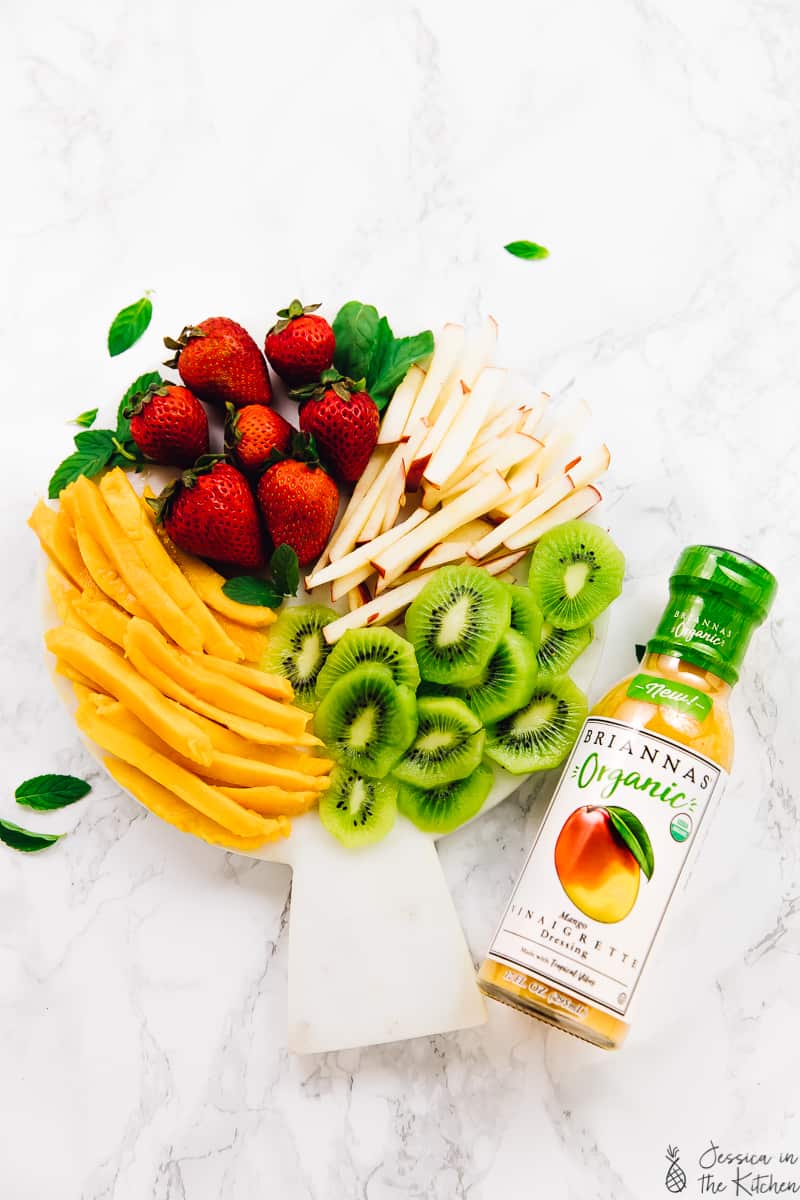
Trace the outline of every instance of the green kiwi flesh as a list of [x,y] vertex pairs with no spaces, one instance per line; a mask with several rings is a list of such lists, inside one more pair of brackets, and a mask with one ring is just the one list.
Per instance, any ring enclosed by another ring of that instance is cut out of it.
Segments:
[[536,649],[539,645],[543,621],[542,614],[529,588],[515,584],[505,584],[511,596],[511,608],[510,625],[512,629],[522,634]]
[[511,600],[505,585],[492,578],[481,568],[465,566],[445,566],[440,568],[407,610],[405,620],[406,632],[415,649],[421,677],[435,683],[460,684],[472,679],[484,668],[510,621]]
[[329,787],[319,802],[319,814],[322,825],[348,849],[358,849],[374,844],[386,836],[394,824],[397,808],[397,787],[391,779],[375,779],[363,776],[349,768],[338,766],[332,770]]
[[378,662],[390,668],[395,683],[404,685],[416,691],[420,681],[420,676],[413,648],[409,642],[394,631],[380,627],[348,631],[334,646],[317,678],[316,695],[318,700],[322,699],[337,679],[367,662]]
[[340,615],[334,611],[320,605],[302,605],[285,608],[270,629],[268,645],[259,665],[265,671],[281,675],[289,680],[294,690],[296,704],[307,710],[313,710],[315,703],[315,688],[319,674],[331,650],[321,633],[322,628]]
[[506,631],[486,666],[479,676],[463,688],[453,689],[453,693],[459,696],[484,724],[497,721],[523,707],[528,703],[534,688],[537,673],[536,654],[533,644],[521,633],[512,628]]
[[552,529],[539,540],[532,558],[529,579],[530,589],[545,618],[559,629],[575,629],[592,622],[621,592],[625,564],[624,556],[607,533],[598,526],[585,521],[568,521]]
[[547,621],[543,621],[541,639],[536,655],[537,667],[540,674],[559,675],[564,674],[572,664],[589,645],[593,639],[593,629],[591,625],[583,626],[573,630],[565,630],[557,629]]
[[481,722],[462,700],[452,697],[420,697],[417,706],[418,727],[415,738],[394,768],[395,777],[405,783],[420,787],[437,787],[468,776],[480,764],[484,743],[484,732]]
[[531,699],[524,708],[486,729],[486,757],[513,774],[525,774],[558,766],[563,762],[573,745],[587,714],[587,698],[568,677],[543,676],[536,681]]
[[395,684],[390,669],[382,664],[373,662],[364,664],[338,679],[331,687],[317,709],[314,729],[336,761],[370,778],[381,778],[387,774],[413,741],[417,728],[416,697],[408,687]]
[[398,795],[398,809],[420,829],[426,832],[444,834],[454,830],[477,814],[488,796],[493,782],[493,772],[482,763],[467,777],[435,788],[427,789],[400,783]]

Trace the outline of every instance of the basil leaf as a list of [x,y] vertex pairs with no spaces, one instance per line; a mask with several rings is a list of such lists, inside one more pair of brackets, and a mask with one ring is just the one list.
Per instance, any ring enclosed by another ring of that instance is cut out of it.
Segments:
[[124,441],[130,438],[130,422],[124,415],[125,411],[136,396],[151,386],[158,385],[164,382],[159,372],[153,371],[142,374],[132,383],[123,396],[118,406],[116,435],[118,440]]
[[544,247],[531,241],[523,240],[509,242],[503,247],[507,252],[516,257],[527,260],[539,260],[549,257],[549,251]]
[[146,294],[134,303],[121,310],[113,320],[109,330],[107,340],[109,355],[115,357],[131,347],[142,335],[149,325],[152,315],[152,303]]
[[270,560],[270,569],[275,590],[283,596],[296,596],[300,580],[299,565],[297,555],[293,548],[284,542],[276,548]]
[[48,484],[48,498],[57,499],[63,489],[69,484],[81,476],[93,477],[100,473],[108,464],[114,449],[109,433],[108,447],[103,451],[77,451],[70,455],[56,468]]
[[434,339],[431,331],[425,331],[416,335],[399,339],[394,339],[383,355],[378,375],[367,379],[367,390],[381,412],[385,408],[397,387],[405,376],[410,366],[431,354],[434,348]]
[[88,429],[93,425],[98,413],[98,407],[84,412],[73,419],[73,423]]
[[31,778],[19,785],[15,792],[16,803],[41,811],[60,809],[81,799],[90,791],[90,786],[87,782],[71,775],[53,774],[45,774]]
[[223,585],[222,590],[229,598],[240,603],[253,606],[264,606],[272,608],[279,608],[284,598],[271,582],[249,576],[242,576],[229,579]]
[[0,820],[0,840],[13,849],[25,852],[34,852],[42,850],[58,841],[64,835],[52,834],[40,834],[30,832],[11,822]]
[[371,358],[380,316],[374,306],[351,300],[342,307],[333,322],[332,326],[335,338],[334,364],[342,375],[355,380],[366,378]]
[[637,816],[628,810],[623,808],[609,806],[605,807],[615,831],[633,855],[646,878],[651,880],[654,870],[654,856],[651,842],[644,826]]

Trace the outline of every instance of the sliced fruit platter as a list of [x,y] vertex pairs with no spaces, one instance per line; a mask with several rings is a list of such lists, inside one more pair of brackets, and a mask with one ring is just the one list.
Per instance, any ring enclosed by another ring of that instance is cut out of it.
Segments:
[[60,623],[46,632],[46,644],[77,697],[76,721],[119,784],[163,819],[208,841],[246,852],[290,836],[293,820],[308,815],[349,849],[362,850],[386,837],[400,813],[427,834],[447,834],[509,792],[522,777],[563,762],[586,714],[586,699],[568,672],[593,640],[593,624],[621,589],[625,560],[601,525],[582,518],[602,499],[596,484],[610,463],[606,445],[581,446],[589,410],[534,391],[524,379],[495,365],[498,327],[491,317],[470,337],[459,324],[399,339],[373,306],[349,301],[330,323],[312,307],[293,300],[266,336],[263,352],[240,324],[214,317],[166,339],[180,383],[150,371],[125,393],[106,452],[91,453],[84,433],[50,482],[51,506],[41,500],[29,520],[48,557],[47,586]]

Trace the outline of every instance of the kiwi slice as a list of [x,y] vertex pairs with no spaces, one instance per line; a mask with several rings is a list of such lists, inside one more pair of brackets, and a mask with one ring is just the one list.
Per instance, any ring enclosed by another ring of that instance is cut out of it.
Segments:
[[540,539],[533,554],[528,584],[545,618],[559,629],[576,629],[593,621],[621,592],[625,564],[624,556],[607,533],[598,526],[584,521],[569,521],[551,530]]
[[319,803],[319,816],[324,827],[346,847],[356,849],[371,845],[385,837],[394,824],[397,810],[397,786],[389,779],[372,779],[346,767],[336,766],[331,773],[329,787]]
[[480,721],[461,699],[447,696],[429,696],[419,699],[417,707],[418,728],[414,740],[394,769],[394,776],[403,782],[426,788],[438,787],[469,775],[481,761],[485,735]]
[[315,717],[315,730],[335,759],[340,763],[364,775],[380,779],[387,774],[413,741],[417,728],[416,700],[413,692],[405,685],[395,685],[390,668],[378,663],[366,663],[339,678],[330,688],[320,704]]
[[315,690],[317,679],[330,651],[320,630],[340,615],[329,608],[317,605],[304,605],[285,608],[268,632],[269,643],[260,663],[262,670],[282,675],[291,682],[295,695],[295,703],[307,710],[313,710],[315,703]]
[[589,625],[572,630],[560,630],[545,620],[542,625],[541,640],[536,654],[537,666],[539,674],[558,675],[565,674],[568,669],[593,640],[593,627]]
[[543,621],[542,614],[529,588],[521,585],[506,584],[507,589],[511,597],[511,609],[510,624],[512,629],[522,634],[535,648],[539,646]]
[[484,668],[509,624],[511,600],[506,587],[479,568],[466,566],[445,566],[440,568],[407,610],[405,621],[407,634],[414,647],[422,678],[436,683],[460,684],[468,682]]
[[571,749],[588,712],[586,697],[568,677],[544,676],[536,680],[531,698],[526,707],[486,729],[486,756],[512,774],[524,774],[557,766],[562,763]]
[[493,781],[493,772],[482,763],[467,777],[435,788],[427,789],[401,783],[398,794],[398,809],[422,831],[434,833],[449,833],[478,813],[490,792]]
[[316,694],[318,700],[322,699],[335,681],[343,675],[366,662],[379,662],[389,668],[396,683],[405,685],[415,691],[421,680],[413,648],[408,641],[392,630],[380,627],[360,630],[349,630],[334,646],[317,679]]
[[523,707],[530,699],[537,675],[536,654],[533,644],[522,634],[512,628],[506,631],[484,670],[464,688],[452,689],[458,695],[484,724],[497,721]]

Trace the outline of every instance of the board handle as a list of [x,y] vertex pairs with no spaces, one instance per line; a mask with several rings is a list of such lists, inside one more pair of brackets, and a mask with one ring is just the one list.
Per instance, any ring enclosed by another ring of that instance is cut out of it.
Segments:
[[288,1043],[290,1051],[300,1054],[332,1051],[436,1034],[476,1026],[487,1021],[484,1003],[475,983],[474,968],[433,841],[401,817],[385,840],[362,853],[345,850],[316,822],[298,822],[295,829],[304,841],[294,856],[289,932]]

